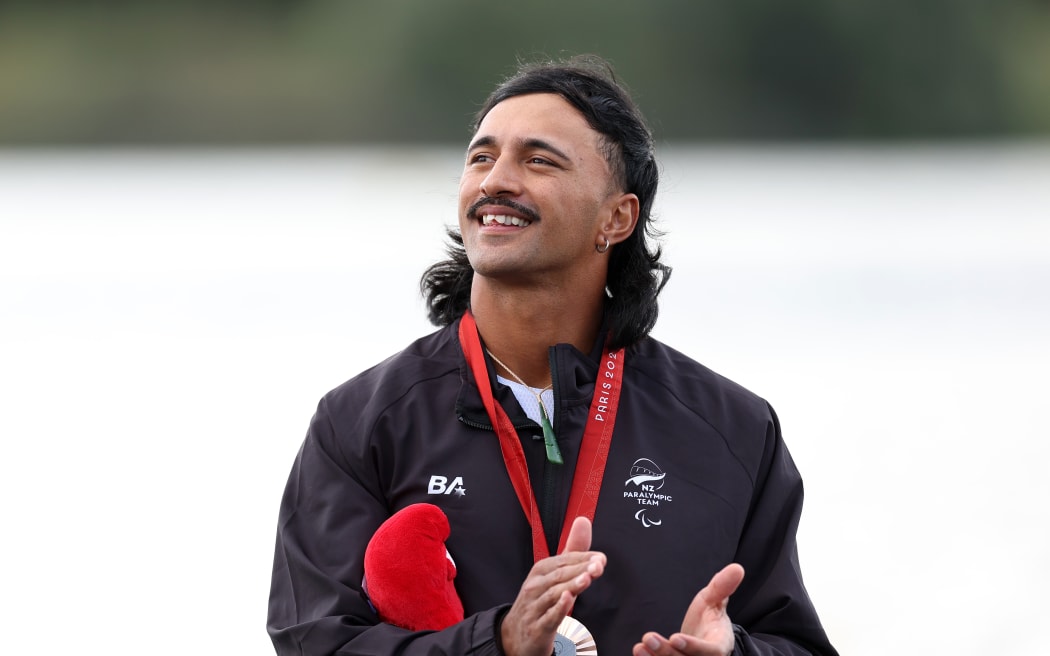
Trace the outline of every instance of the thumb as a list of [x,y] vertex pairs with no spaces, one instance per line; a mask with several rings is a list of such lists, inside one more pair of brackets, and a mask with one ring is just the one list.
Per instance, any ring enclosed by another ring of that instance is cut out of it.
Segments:
[[566,541],[564,552],[585,551],[590,550],[592,537],[592,526],[590,520],[584,516],[580,516],[575,518]]
[[734,563],[726,566],[712,577],[709,583],[701,593],[711,605],[723,604],[736,590],[744,578],[744,568],[738,564]]
[[681,632],[687,634],[699,636],[710,613],[723,616],[729,598],[736,590],[744,578],[744,570],[741,565],[734,563],[726,566],[714,575],[706,587],[697,593],[687,610],[683,622]]

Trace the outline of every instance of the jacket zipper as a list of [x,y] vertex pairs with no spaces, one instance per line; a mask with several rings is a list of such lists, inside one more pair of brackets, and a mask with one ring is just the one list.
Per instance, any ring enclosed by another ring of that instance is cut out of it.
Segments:
[[[561,524],[558,520],[557,495],[558,485],[564,465],[557,465],[544,458],[542,493],[543,498],[540,504],[542,522],[550,554],[555,556],[560,539]],[[552,379],[552,387],[555,410],[553,414],[557,425],[561,425],[561,414],[556,411],[559,387],[556,372],[556,366],[555,347],[550,347],[549,352],[549,363]],[[560,442],[559,431],[555,428],[555,439]]]

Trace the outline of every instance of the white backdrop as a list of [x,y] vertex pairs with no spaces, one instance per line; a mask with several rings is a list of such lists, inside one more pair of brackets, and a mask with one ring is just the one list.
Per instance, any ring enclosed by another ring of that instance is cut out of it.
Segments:
[[[272,654],[264,626],[277,508],[288,471],[317,400],[328,390],[428,330],[416,286],[422,268],[442,256],[444,225],[454,220],[459,151],[377,148],[364,150],[0,151],[0,422],[5,555],[0,565],[6,653],[35,653]],[[843,654],[1040,654],[1050,578],[1047,372],[1050,360],[1050,145],[987,144],[957,147],[841,148],[664,148],[662,190],[657,205],[672,275],[655,335],[767,398],[775,407],[808,489],[800,541],[806,579],[829,633]]]

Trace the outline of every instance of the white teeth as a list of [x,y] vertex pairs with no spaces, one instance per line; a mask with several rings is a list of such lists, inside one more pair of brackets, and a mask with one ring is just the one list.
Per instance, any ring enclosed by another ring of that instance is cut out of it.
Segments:
[[522,227],[528,226],[531,222],[525,219],[513,216],[503,215],[482,215],[482,223],[487,226],[493,223],[498,223],[504,225],[510,225]]

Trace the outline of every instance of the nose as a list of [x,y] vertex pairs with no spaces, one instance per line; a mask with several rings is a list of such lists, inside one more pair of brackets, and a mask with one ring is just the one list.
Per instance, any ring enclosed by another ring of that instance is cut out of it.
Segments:
[[480,189],[485,196],[494,197],[503,195],[515,196],[521,193],[521,183],[520,172],[515,167],[513,162],[502,156],[495,161],[481,182]]

